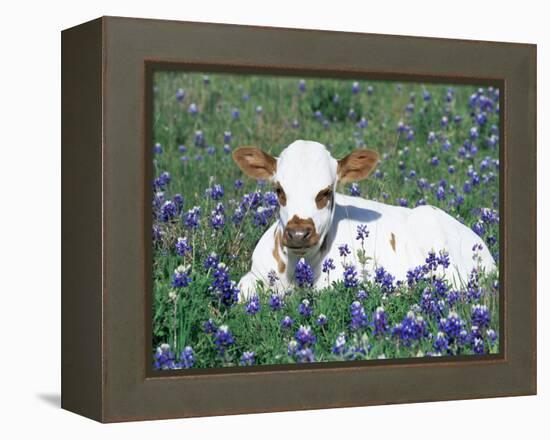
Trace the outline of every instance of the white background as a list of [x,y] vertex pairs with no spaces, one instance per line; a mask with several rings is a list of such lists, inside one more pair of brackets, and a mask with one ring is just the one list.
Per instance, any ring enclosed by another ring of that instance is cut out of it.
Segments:
[[[215,438],[331,438],[343,436],[362,438],[476,438],[549,436],[549,418],[548,347],[548,320],[543,314],[549,302],[544,298],[549,286],[543,268],[548,266],[548,184],[549,152],[541,147],[547,143],[550,121],[548,83],[550,48],[548,14],[542,6],[545,1],[400,1],[354,2],[342,0],[326,2],[274,1],[118,1],[60,2],[19,0],[3,3],[1,16],[0,121],[1,164],[0,169],[1,212],[0,313],[1,356],[0,363],[0,437],[5,438],[44,437],[118,438],[122,435],[137,438]],[[104,426],[59,409],[60,371],[60,30],[103,15],[114,15],[395,34],[537,43],[538,47],[538,155],[539,181],[538,337],[539,395],[535,397],[506,398],[456,402],[397,405],[375,407],[118,424]]]

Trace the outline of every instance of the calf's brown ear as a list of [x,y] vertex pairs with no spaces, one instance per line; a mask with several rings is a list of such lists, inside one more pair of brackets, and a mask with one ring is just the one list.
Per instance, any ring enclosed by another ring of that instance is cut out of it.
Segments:
[[366,178],[375,167],[379,159],[379,155],[376,151],[368,149],[357,149],[342,159],[338,160],[337,174],[338,174],[339,181],[344,183],[362,180],[362,179]]
[[232,157],[234,161],[247,176],[257,179],[262,179],[266,180],[271,178],[275,174],[277,165],[277,159],[257,147],[240,147],[233,151]]

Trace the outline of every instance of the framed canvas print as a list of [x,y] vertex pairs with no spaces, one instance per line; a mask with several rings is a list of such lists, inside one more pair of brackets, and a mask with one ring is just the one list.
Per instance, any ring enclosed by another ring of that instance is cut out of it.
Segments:
[[104,17],[62,32],[62,407],[104,422],[533,394],[536,390],[536,225],[536,46],[528,45]]

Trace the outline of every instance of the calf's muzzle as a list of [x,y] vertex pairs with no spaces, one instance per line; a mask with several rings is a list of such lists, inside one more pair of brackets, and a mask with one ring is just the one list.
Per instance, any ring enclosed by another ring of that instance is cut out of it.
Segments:
[[287,224],[283,233],[283,245],[292,249],[301,249],[308,248],[317,244],[319,240],[319,236],[316,231],[315,224],[311,218],[303,219],[300,218],[295,215]]

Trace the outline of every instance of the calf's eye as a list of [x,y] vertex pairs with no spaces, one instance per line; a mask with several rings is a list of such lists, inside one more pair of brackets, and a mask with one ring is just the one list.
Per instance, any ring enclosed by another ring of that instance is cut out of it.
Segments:
[[332,197],[332,191],[330,187],[328,187],[318,192],[315,201],[318,209],[320,209],[324,208],[328,204]]
[[279,201],[279,203],[281,206],[285,206],[286,204],[286,195],[280,184],[277,183],[275,189],[275,191]]

